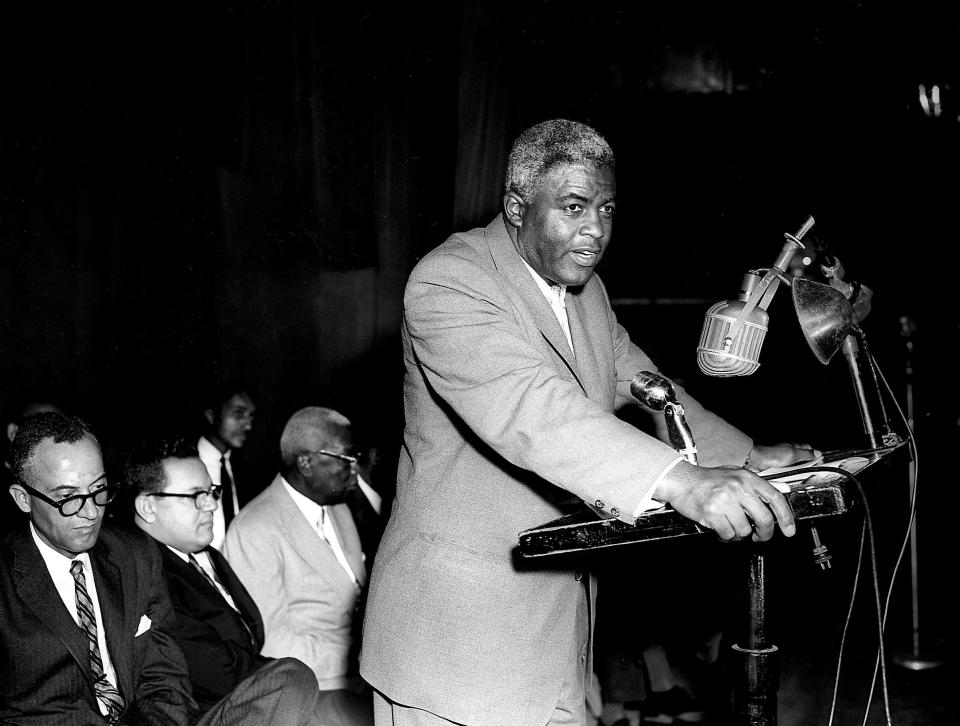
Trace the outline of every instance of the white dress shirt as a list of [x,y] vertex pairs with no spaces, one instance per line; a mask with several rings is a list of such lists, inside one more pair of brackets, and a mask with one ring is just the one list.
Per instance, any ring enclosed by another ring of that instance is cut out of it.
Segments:
[[[117,676],[107,646],[104,623],[99,602],[95,581],[88,553],[84,552],[71,559],[52,548],[40,538],[32,522],[28,526],[57,591],[67,610],[78,627],[82,627],[77,610],[76,597],[76,582],[70,570],[73,560],[82,562],[86,589],[92,603],[97,621],[97,639],[104,672],[111,685],[118,686]],[[108,715],[107,708],[98,697],[97,702],[102,715]]]
[[521,257],[521,261],[530,273],[541,292],[547,300],[561,327],[570,346],[570,350],[574,351],[567,313],[565,308],[566,286],[561,284],[550,284],[542,277]]
[[[193,554],[197,562],[204,571],[226,601],[233,609],[239,613],[239,610],[230,594],[222,584],[211,561],[208,553],[204,551],[200,551]],[[189,555],[169,545],[166,545],[170,551],[190,566]]]
[[293,488],[285,479],[281,477],[282,484],[310,525],[317,533],[331,548],[338,562],[359,590],[360,585],[344,553],[331,519],[327,514],[327,507],[316,503]]
[[382,504],[382,496],[357,473],[357,484],[375,512],[379,515],[381,514]]
[[[206,437],[200,437],[197,445],[199,456],[205,465],[214,486],[221,486],[221,453]],[[226,529],[222,503],[213,514],[213,539],[210,546],[221,549]],[[231,462],[231,451],[229,448],[225,453],[227,470],[234,482],[231,492],[234,506],[234,514],[239,513],[240,509],[236,489],[236,481]]]

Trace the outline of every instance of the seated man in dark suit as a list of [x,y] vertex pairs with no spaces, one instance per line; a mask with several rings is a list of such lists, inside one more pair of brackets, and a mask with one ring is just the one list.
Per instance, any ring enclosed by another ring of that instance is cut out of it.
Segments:
[[[273,659],[259,655],[264,639],[263,621],[255,604],[223,556],[210,545],[213,534],[213,512],[217,509],[220,491],[212,487],[209,475],[193,444],[180,438],[140,444],[129,456],[124,481],[132,500],[136,525],[156,541],[176,617],[170,632],[186,657],[195,698],[204,713],[223,701],[245,700],[250,724],[337,723],[327,714],[311,670],[294,658]],[[299,677],[293,686],[284,679],[293,664]]]
[[169,634],[173,612],[160,576],[160,557],[147,538],[138,532],[100,531],[105,508],[116,492],[106,481],[100,445],[84,423],[58,413],[44,412],[24,419],[10,449],[14,483],[9,488],[17,506],[30,517],[0,543],[0,722],[7,724],[133,724],[186,725],[192,721],[198,709],[191,695],[185,660]]
[[[19,397],[8,401],[4,408],[3,415],[3,428],[5,435],[0,441],[3,448],[3,465],[0,469],[0,486],[5,492],[13,482],[10,458],[10,446],[23,420],[29,416],[44,411],[60,411],[57,406],[40,398],[24,397]],[[26,520],[26,516],[12,500],[3,496],[0,506],[0,535],[14,529],[21,523]]]

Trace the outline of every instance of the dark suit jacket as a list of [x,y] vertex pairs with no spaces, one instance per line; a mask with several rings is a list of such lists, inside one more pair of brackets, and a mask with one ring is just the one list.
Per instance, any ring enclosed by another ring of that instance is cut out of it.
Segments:
[[[90,669],[87,639],[64,606],[27,526],[16,529],[0,545],[0,723],[14,724],[102,726],[105,722],[98,708]],[[169,633],[173,612],[161,575],[161,560],[153,543],[141,532],[103,529],[90,555],[109,652],[127,707],[121,721],[126,724],[179,725],[189,724],[198,709],[190,694],[186,663]]]
[[213,548],[208,548],[221,582],[230,594],[240,611],[233,610],[212,585],[190,565],[158,542],[163,562],[163,568],[176,617],[171,633],[186,658],[195,697],[203,713],[227,695],[243,680],[272,659],[258,655],[264,640],[263,622],[256,605],[223,556]]

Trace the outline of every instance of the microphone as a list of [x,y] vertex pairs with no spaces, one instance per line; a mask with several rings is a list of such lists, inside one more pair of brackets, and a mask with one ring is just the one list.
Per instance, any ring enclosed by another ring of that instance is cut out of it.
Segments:
[[[749,272],[744,275],[737,301],[720,301],[707,310],[698,348],[698,368],[707,375],[717,377],[747,376],[758,370],[760,352],[768,327],[769,314],[758,305],[745,313],[744,309],[761,278],[755,272]],[[731,328],[742,315],[742,326],[738,334],[731,336]]]
[[671,382],[662,375],[648,371],[640,371],[632,379],[630,385],[631,394],[642,404],[655,411],[663,411],[671,444],[689,463],[696,465],[698,457],[692,434],[686,421],[683,406],[677,401],[675,390]]
[[797,250],[805,248],[800,239],[814,226],[814,219],[811,215],[794,236],[785,232],[786,242],[773,266],[765,270],[752,270],[744,275],[737,300],[718,302],[707,310],[698,347],[698,366],[704,374],[716,377],[747,376],[759,369],[759,355],[768,327],[769,316],[766,311],[779,285],[779,276],[783,274]]

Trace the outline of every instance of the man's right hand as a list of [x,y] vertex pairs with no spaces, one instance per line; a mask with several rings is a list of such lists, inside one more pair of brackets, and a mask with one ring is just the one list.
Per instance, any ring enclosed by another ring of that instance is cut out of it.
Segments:
[[746,469],[734,467],[699,467],[681,461],[658,486],[653,495],[656,500],[667,502],[679,513],[703,526],[715,531],[722,540],[729,541],[750,537],[755,542],[770,540],[778,524],[785,536],[794,536],[796,529],[793,514],[784,496],[773,485]]

